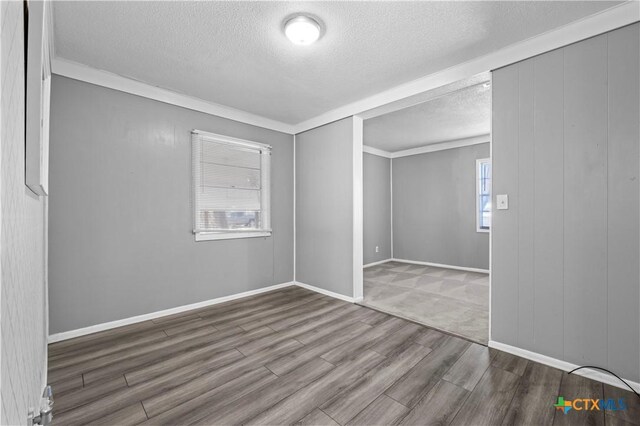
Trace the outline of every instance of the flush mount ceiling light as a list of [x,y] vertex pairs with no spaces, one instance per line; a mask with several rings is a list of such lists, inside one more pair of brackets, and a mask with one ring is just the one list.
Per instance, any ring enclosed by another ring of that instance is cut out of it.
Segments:
[[320,36],[320,24],[314,19],[304,15],[298,15],[286,21],[284,28],[285,34],[289,40],[295,44],[302,45],[309,45],[317,41]]

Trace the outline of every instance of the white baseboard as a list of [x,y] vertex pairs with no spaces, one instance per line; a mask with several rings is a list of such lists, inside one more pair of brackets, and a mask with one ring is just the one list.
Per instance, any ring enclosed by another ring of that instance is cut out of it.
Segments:
[[[567,372],[579,367],[578,365],[547,356],[534,352],[491,340],[490,339],[488,346],[532,361],[562,370]],[[578,375],[623,389],[628,390],[630,389],[615,377],[603,372],[595,370],[583,369],[572,373]],[[638,392],[640,392],[640,383],[624,379],[628,383]]]
[[366,268],[381,264],[394,260],[391,258],[389,258],[384,260],[374,262],[364,265],[363,264],[363,268]]
[[314,286],[300,282],[296,281],[295,285],[315,292],[323,294],[327,296],[342,300],[351,303],[356,303],[362,300],[362,298],[358,298],[358,299],[340,294]]
[[208,300],[191,304],[145,314],[86,327],[79,329],[53,334],[48,337],[48,343],[53,343],[98,332],[132,324],[154,319],[165,316],[205,307],[255,295],[294,285],[294,282],[287,282],[236,294]]
[[489,273],[490,271],[486,269],[473,268],[451,265],[434,263],[430,262],[426,262],[410,260],[394,258],[389,260],[403,263],[407,263],[419,265],[429,266],[450,269],[470,272],[485,273]]

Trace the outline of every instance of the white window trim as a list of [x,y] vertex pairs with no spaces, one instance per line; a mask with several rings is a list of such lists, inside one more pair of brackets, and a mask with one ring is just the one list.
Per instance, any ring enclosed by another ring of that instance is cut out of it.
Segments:
[[228,232],[203,232],[195,233],[195,241],[227,240],[232,239],[256,238],[261,237],[270,237],[273,233],[270,231],[259,231],[257,232],[234,233]]
[[[476,231],[480,233],[490,233],[490,228],[488,229],[481,228],[480,223],[480,203],[479,199],[480,191],[480,163],[487,163],[491,164],[491,158],[482,158],[480,159],[476,159],[476,173],[475,194],[476,204],[475,212],[476,222]],[[494,194],[491,194],[492,199]],[[492,212],[493,214],[493,207]]]
[[[265,229],[263,230],[249,230],[199,232],[192,230],[196,242],[203,241],[223,240],[238,239],[268,237],[272,236],[272,229]],[[220,142],[236,145],[243,145],[250,148],[265,149],[272,149],[271,145],[231,137],[195,129],[190,133],[202,135],[208,138],[214,139]],[[194,176],[192,176],[192,213],[194,222],[196,213],[195,205],[196,189]],[[270,199],[271,197],[271,188],[269,188],[267,206],[270,211],[271,205]],[[195,161],[201,161],[197,152],[192,160],[192,169]],[[271,176],[268,183],[271,185]],[[270,217],[268,222],[272,221]],[[271,166],[269,168],[271,173]],[[269,210],[269,216],[271,213]]]

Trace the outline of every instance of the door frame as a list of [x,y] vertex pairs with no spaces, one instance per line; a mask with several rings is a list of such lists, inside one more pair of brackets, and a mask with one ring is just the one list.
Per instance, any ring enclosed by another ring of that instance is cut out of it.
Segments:
[[[364,297],[364,273],[363,248],[364,225],[363,218],[364,214],[363,199],[364,184],[363,179],[363,150],[364,144],[363,135],[364,120],[387,114],[408,107],[406,98],[399,100],[353,116],[353,136],[352,140],[353,146],[353,299],[356,304],[362,302]],[[492,272],[493,268],[492,255],[493,233],[491,228],[489,232],[489,304],[488,341],[491,341],[492,317]],[[492,122],[492,101],[493,97],[491,91],[490,100],[489,159],[492,166],[492,177],[495,167],[493,161]],[[391,210],[391,251],[393,259],[393,204]],[[493,89],[492,71],[488,70],[488,81]],[[426,95],[427,90],[418,96]],[[390,183],[392,186],[392,176],[390,176]],[[428,96],[423,102],[429,101]],[[494,196],[492,192],[491,196],[493,202]],[[393,158],[389,158],[392,165]],[[492,215],[494,210],[492,201]],[[393,191],[391,186],[390,190],[392,195]]]

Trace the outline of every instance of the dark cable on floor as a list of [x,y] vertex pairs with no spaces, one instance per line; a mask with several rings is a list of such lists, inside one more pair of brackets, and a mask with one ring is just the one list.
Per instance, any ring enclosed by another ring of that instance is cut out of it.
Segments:
[[616,374],[604,368],[599,367],[595,366],[582,366],[574,369],[567,373],[571,374],[576,371],[585,368],[596,369],[601,370],[610,374],[614,376],[627,386],[638,398],[640,398],[640,394],[628,383],[623,379]]

